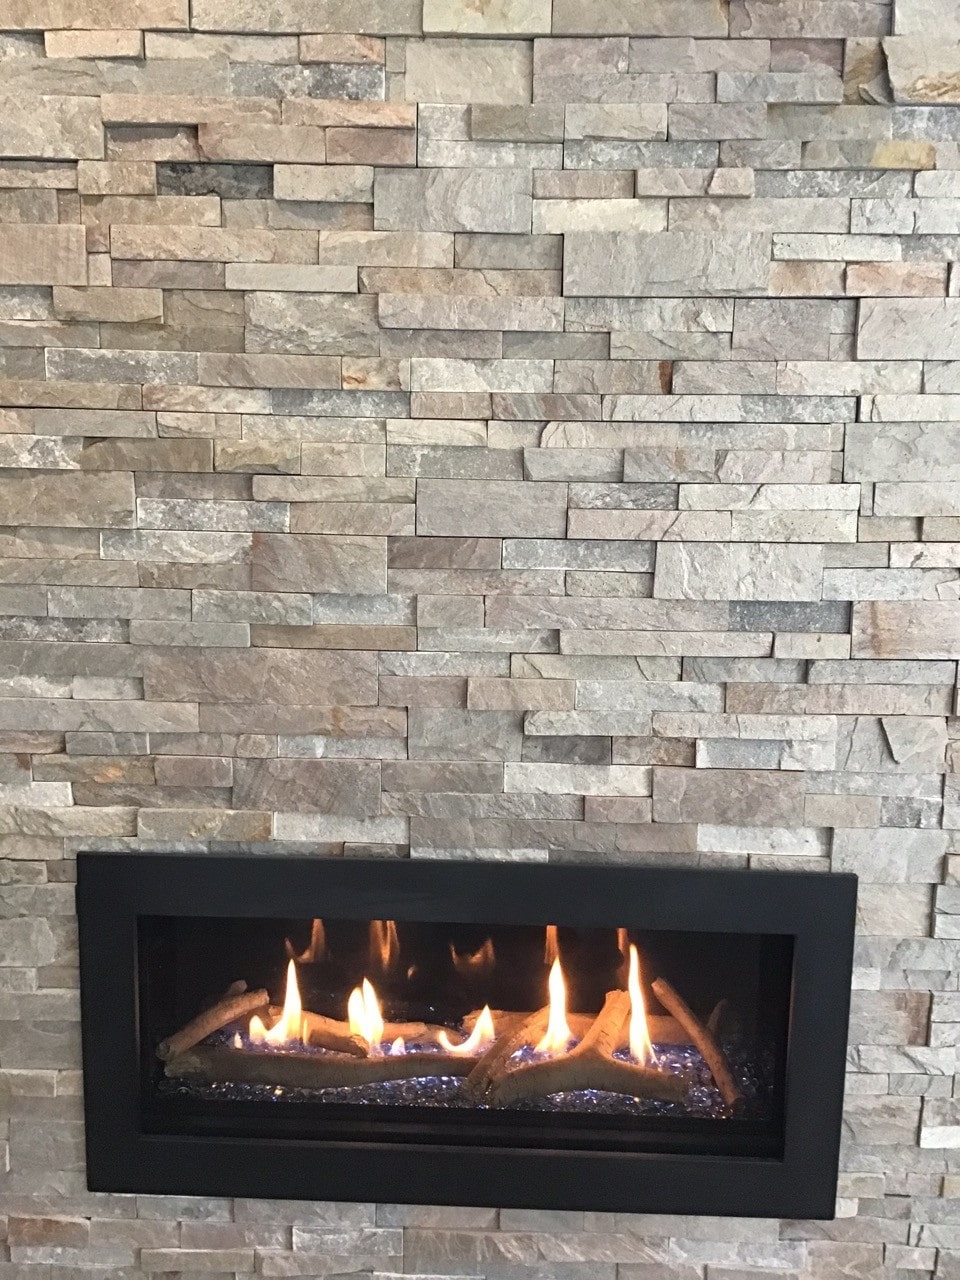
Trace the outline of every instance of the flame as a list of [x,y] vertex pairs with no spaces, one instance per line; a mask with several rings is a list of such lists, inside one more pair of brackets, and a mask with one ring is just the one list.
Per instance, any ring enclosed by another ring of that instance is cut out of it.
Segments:
[[302,1005],[297,980],[295,962],[291,959],[288,964],[284,1003],[280,1019],[265,1034],[265,1041],[269,1044],[283,1044],[291,1041],[302,1042]]
[[265,1025],[260,1017],[256,1014],[251,1017],[248,1030],[248,1035],[252,1044],[261,1044],[266,1042],[267,1030]]
[[629,966],[628,989],[630,996],[631,1009],[629,1029],[629,1044],[631,1055],[641,1064],[652,1064],[655,1060],[647,1024],[645,1006],[641,988],[638,952],[636,946],[631,945],[629,949]]
[[402,1036],[398,1036],[390,1045],[389,1052],[392,1056],[404,1054],[406,1052],[404,1040]]
[[471,953],[458,953],[451,942],[450,947],[450,954],[455,971],[462,976],[480,976],[493,968],[495,961],[494,945],[492,939],[488,937],[478,949]]
[[395,921],[371,920],[369,928],[369,950],[371,967],[384,973],[393,967],[399,957],[399,943]]
[[544,963],[551,966],[559,957],[558,935],[557,925],[547,925],[545,936]]
[[232,1048],[239,1049],[243,1047],[242,1037],[239,1032],[236,1032],[233,1037],[232,1042]]
[[314,918],[312,922],[310,940],[306,948],[302,952],[297,953],[291,940],[287,938],[285,943],[287,956],[299,963],[314,963],[323,959],[326,954],[326,946],[325,929],[322,919]]
[[621,927],[617,929],[617,949],[626,960],[628,955],[628,932],[626,928]]
[[564,1051],[573,1036],[566,1019],[566,989],[559,959],[555,959],[551,968],[548,982],[549,998],[549,1016],[547,1029],[543,1037],[535,1047],[537,1052],[555,1053]]
[[489,1006],[485,1005],[479,1016],[469,1037],[456,1045],[451,1042],[445,1031],[440,1032],[438,1038],[440,1044],[447,1051],[454,1054],[471,1055],[482,1053],[496,1039],[493,1019]]
[[348,1018],[351,1035],[359,1036],[366,1042],[372,1055],[382,1053],[382,1042],[384,1030],[384,1023],[379,1003],[374,988],[367,978],[364,978],[361,986],[352,991],[348,1000]]

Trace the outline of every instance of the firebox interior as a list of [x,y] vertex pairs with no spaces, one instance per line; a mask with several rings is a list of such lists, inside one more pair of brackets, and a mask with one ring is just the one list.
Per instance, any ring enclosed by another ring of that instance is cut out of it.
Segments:
[[[138,920],[142,1094],[147,1128],[228,1135],[256,1129],[271,1136],[293,1131],[318,1138],[364,1136],[375,1125],[379,1140],[490,1143],[561,1149],[676,1150],[776,1156],[782,1152],[784,1084],[789,1028],[793,945],[789,935],[641,929],[620,918],[603,927],[313,917],[296,919],[146,916]],[[156,1051],[171,1036],[240,985],[261,1005],[215,1028],[187,1051],[161,1062]],[[657,995],[663,989],[677,993],[728,1065],[736,1094],[724,1089],[692,1036]],[[610,1033],[609,1056],[621,1069],[594,1071],[582,1057],[603,1013]],[[517,1044],[482,1089],[481,1059],[513,1032]],[[305,1023],[279,1025],[291,982]],[[372,1037],[361,1016],[364,991],[383,1021]],[[308,1021],[314,1015],[339,1032],[318,1044]],[[554,1043],[535,1019],[564,1028]],[[410,1072],[392,1079],[367,1078],[407,1067]],[[636,969],[631,996],[630,954]],[[272,1044],[262,1033],[276,1027]]]

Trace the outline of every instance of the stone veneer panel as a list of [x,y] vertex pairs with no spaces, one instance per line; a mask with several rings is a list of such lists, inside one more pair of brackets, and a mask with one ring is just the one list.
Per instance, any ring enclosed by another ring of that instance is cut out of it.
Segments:
[[[498,1280],[950,1280],[960,1274],[960,1103],[954,1095],[960,1025],[960,720],[955,718],[960,622],[960,21],[956,0],[286,0],[4,0],[0,12],[0,1088],[4,1115],[0,1280],[136,1280],[143,1275],[472,1275]],[[838,1219],[830,1224],[90,1195],[83,1180],[73,870],[78,849],[237,849],[353,856],[524,858],[857,871],[863,884]]]

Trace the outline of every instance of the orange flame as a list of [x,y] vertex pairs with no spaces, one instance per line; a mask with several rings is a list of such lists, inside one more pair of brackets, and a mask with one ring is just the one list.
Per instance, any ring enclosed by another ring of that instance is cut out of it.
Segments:
[[451,1042],[445,1030],[440,1032],[438,1038],[440,1044],[447,1052],[467,1056],[481,1053],[486,1050],[496,1037],[492,1015],[489,1006],[485,1005],[479,1016],[469,1037],[456,1045]]
[[559,955],[558,932],[556,925],[547,925],[545,935],[544,962],[547,965],[551,965],[557,960]]
[[261,1018],[256,1014],[251,1017],[248,1027],[248,1036],[252,1044],[283,1044],[289,1042],[302,1042],[302,1005],[297,980],[295,962],[291,959],[288,964],[283,1008],[279,1020],[268,1029]]
[[450,954],[455,971],[460,975],[476,977],[486,973],[493,968],[495,961],[494,945],[492,939],[488,937],[478,949],[471,953],[458,953],[451,942],[450,947]]
[[297,980],[295,963],[292,959],[288,962],[286,985],[283,1008],[279,1019],[264,1035],[264,1041],[269,1044],[283,1044],[289,1042],[302,1042],[302,1005]]
[[549,1012],[548,1025],[544,1036],[535,1047],[537,1052],[557,1053],[565,1050],[572,1037],[572,1033],[566,1019],[566,989],[560,962],[556,958],[551,968],[548,982],[549,998]]
[[638,952],[636,946],[631,945],[629,949],[629,967],[628,988],[631,1006],[629,1030],[629,1044],[631,1055],[641,1064],[653,1064],[655,1060],[647,1023],[645,1005],[641,988]]
[[314,918],[312,923],[310,940],[306,948],[302,952],[297,953],[291,940],[287,938],[285,943],[287,956],[299,963],[315,963],[323,959],[326,954],[326,941],[323,920]]
[[370,963],[373,968],[385,972],[393,967],[399,957],[399,941],[394,921],[371,920],[369,928],[369,947]]
[[357,1035],[367,1043],[370,1053],[374,1055],[382,1053],[382,1044],[384,1029],[384,1023],[379,1003],[374,988],[367,978],[364,978],[361,987],[355,988],[351,993],[348,1000],[348,1018],[351,1035]]

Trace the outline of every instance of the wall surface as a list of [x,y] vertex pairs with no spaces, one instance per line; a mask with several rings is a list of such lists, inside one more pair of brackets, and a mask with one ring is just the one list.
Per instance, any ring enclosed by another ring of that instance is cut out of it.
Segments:
[[[282,1277],[388,1272],[512,1280],[911,1280],[960,1278],[960,1099],[954,1099],[960,1007],[960,724],[954,719],[960,604],[960,10],[953,0],[713,0],[0,0],[0,1090],[7,1155],[0,1177],[1,1280]],[[823,1224],[88,1195],[83,1176],[72,855],[82,848],[308,850],[331,855],[518,858],[853,870],[863,879],[839,1218]]]

